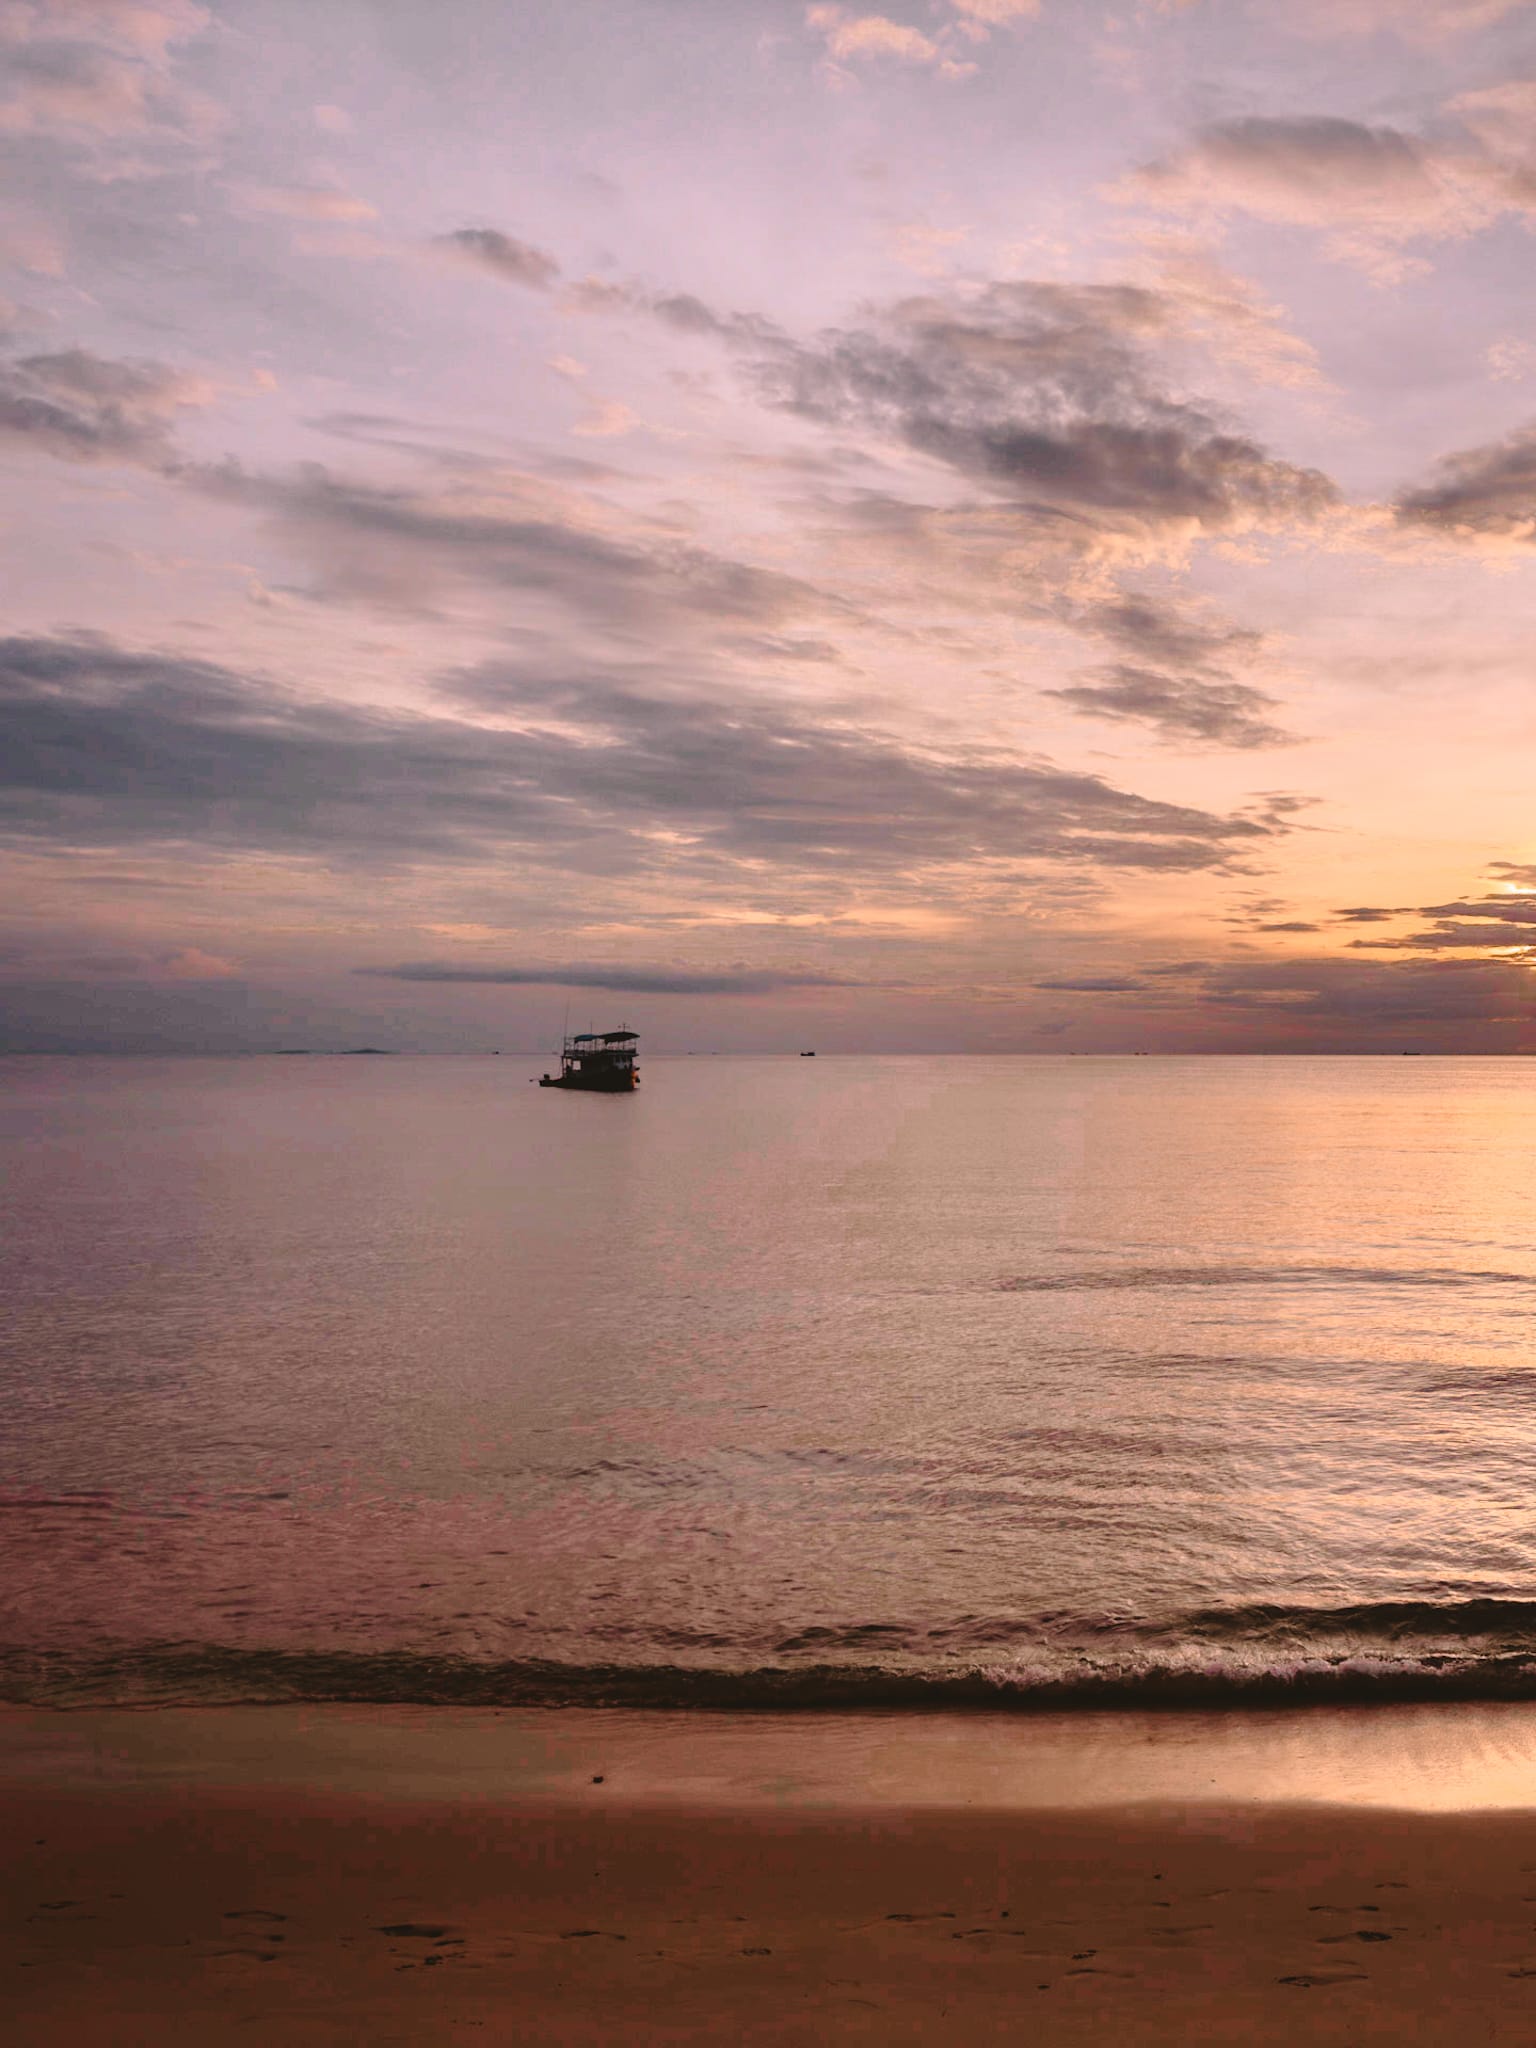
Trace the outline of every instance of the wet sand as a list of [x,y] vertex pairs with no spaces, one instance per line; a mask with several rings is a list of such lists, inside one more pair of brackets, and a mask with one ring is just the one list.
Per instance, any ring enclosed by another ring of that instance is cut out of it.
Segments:
[[[1051,1805],[1028,1793],[984,1806],[943,1805],[941,1772],[908,1804],[848,1781],[833,1801],[760,1779],[753,1795],[695,1784],[666,1799],[641,1766],[650,1738],[621,1717],[541,1718],[374,1715],[211,1712],[0,1718],[5,2038],[17,2047],[272,2039],[295,2043],[840,2041],[1267,2042],[1527,2042],[1536,2037],[1536,1812],[1502,1806],[1461,1813],[1233,1797]],[[713,1723],[700,1736],[742,1758],[768,1739],[837,1749],[835,1734],[779,1722],[780,1734]],[[497,1740],[521,1755],[556,1752],[560,1768],[493,1779],[461,1762]],[[939,1733],[869,1731],[873,1742],[968,1752],[963,1722]],[[370,1726],[377,1751],[395,1766],[368,1772]],[[1438,1723],[1441,1741],[1455,1743],[1455,1709]],[[1150,1739],[1136,1728],[1120,1734],[1126,1752]]]

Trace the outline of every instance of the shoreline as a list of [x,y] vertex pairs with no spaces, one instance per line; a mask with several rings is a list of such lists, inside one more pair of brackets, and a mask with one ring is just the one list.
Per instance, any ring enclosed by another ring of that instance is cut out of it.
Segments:
[[1520,1602],[1520,1644],[1471,1650],[1453,1636],[1428,1638],[1410,1650],[1399,1639],[1389,1653],[1356,1643],[1347,1653],[1323,1643],[1270,1651],[1270,1663],[1253,1662],[1248,1645],[1204,1646],[1193,1661],[1176,1658],[1095,1669],[1071,1653],[987,1669],[843,1664],[716,1667],[705,1665],[578,1665],[543,1659],[491,1662],[414,1653],[250,1650],[210,1647],[107,1658],[63,1672],[44,1654],[0,1650],[0,1712],[285,1707],[506,1711],[597,1711],[802,1716],[859,1714],[1009,1716],[1234,1713],[1444,1705],[1536,1706],[1536,1669],[1529,1644],[1536,1613]]
[[[258,2028],[298,2044],[421,2043],[489,2037],[559,2043],[1016,2041],[1024,2029],[1047,2042],[1457,2041],[1528,2042],[1536,2030],[1536,1711],[1451,1708],[1320,1715],[1210,1717],[1170,1742],[1166,1717],[1130,1717],[1094,1738],[1082,1721],[786,1721],[783,1717],[222,1708],[0,1714],[0,1808],[12,1852],[1,1864],[10,2040],[26,2048],[122,2048],[180,2038],[217,2045]],[[1480,1758],[1481,1779],[1451,1769],[1458,1755]]]
[[1147,1804],[1318,1805],[1429,1812],[1536,1810],[1536,1703],[1442,1703],[1326,1707],[1006,1712],[640,1710],[624,1707],[482,1707],[333,1704],[0,1708],[0,1797],[21,1787],[150,1793],[217,1787],[401,1802],[471,1802],[488,1807],[588,1800],[594,1782],[616,1797],[657,1807],[1033,1811]]

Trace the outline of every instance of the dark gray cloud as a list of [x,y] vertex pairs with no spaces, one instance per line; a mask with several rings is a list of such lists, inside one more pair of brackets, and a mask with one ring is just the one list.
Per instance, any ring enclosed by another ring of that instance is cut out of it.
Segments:
[[791,854],[813,867],[848,860],[887,867],[988,857],[1079,859],[1102,865],[1173,869],[1226,865],[1246,846],[1288,829],[1287,801],[1268,800],[1251,814],[1226,819],[1120,791],[1097,777],[989,754],[941,756],[906,749],[889,737],[756,698],[721,703],[641,694],[615,678],[532,677],[526,667],[489,663],[457,679],[463,700],[489,711],[526,715],[535,705],[602,737],[606,745],[587,744],[580,766],[590,791],[619,807],[666,819],[674,813],[718,819],[713,829],[743,856],[782,859]]
[[16,639],[0,642],[0,834],[78,844],[158,843],[310,850],[336,857],[449,853],[477,839],[560,839],[558,810],[513,759],[466,724],[312,703],[209,662],[128,652],[94,636],[75,639]]
[[1397,515],[1405,526],[1427,526],[1467,540],[1536,541],[1536,427],[1523,430],[1445,458],[1433,479],[1397,499]]
[[1044,692],[1083,713],[1108,720],[1148,725],[1169,740],[1245,749],[1294,744],[1293,737],[1262,717],[1276,701],[1254,687],[1234,682],[1208,682],[1117,663],[1105,668],[1086,672],[1092,680]]
[[68,461],[127,463],[159,468],[172,461],[171,427],[180,410],[201,400],[202,390],[195,380],[158,362],[108,360],[79,347],[0,362],[0,438]]
[[1395,128],[1326,115],[1243,116],[1207,125],[1186,147],[1136,172],[1117,189],[1119,197],[1200,216],[1244,211],[1258,218],[1321,230],[1330,254],[1359,264],[1383,282],[1400,278],[1408,269],[1403,246],[1419,238],[1437,239],[1469,233],[1522,200],[1498,154],[1406,134]]
[[665,633],[777,629],[806,620],[853,616],[849,607],[795,577],[715,554],[679,540],[631,544],[556,516],[547,497],[530,488],[509,491],[509,509],[501,513],[463,508],[451,498],[422,491],[373,487],[336,476],[319,464],[288,475],[261,474],[223,465],[182,472],[190,487],[267,514],[280,534],[310,565],[320,594],[405,607],[425,606],[445,582],[464,577],[493,588],[549,597],[596,626],[657,637]]
[[1112,602],[1089,608],[1075,623],[1130,657],[1082,672],[1079,681],[1044,693],[1087,715],[1148,726],[1169,742],[1200,746],[1248,749],[1293,744],[1295,739],[1265,716],[1276,705],[1272,696],[1232,676],[1232,668],[1252,664],[1264,650],[1264,635],[1189,614],[1138,593],[1128,592]]
[[949,419],[912,417],[905,430],[913,445],[951,465],[1003,487],[1024,500],[1070,512],[1126,515],[1148,523],[1185,522],[1216,531],[1254,517],[1266,521],[1309,517],[1330,500],[1321,478],[1272,460],[1251,440],[1210,430],[1209,423],[1192,416],[1177,422],[1130,422],[1083,419],[1053,425]]
[[1128,591],[1083,613],[1082,626],[1121,647],[1138,663],[1193,676],[1209,678],[1226,676],[1234,666],[1245,665],[1258,656],[1265,645],[1264,634],[1184,613],[1165,601]]
[[1490,539],[1528,544],[1536,539],[1536,428],[1527,427],[1497,441],[1452,454],[1443,460],[1431,481],[1402,495],[1397,502],[1397,517],[1405,526],[1427,528],[1471,541]]
[[1038,980],[1032,985],[1039,990],[1090,993],[1127,993],[1145,990],[1146,984],[1142,981],[1128,977],[1106,976],[1067,976]]
[[1213,972],[1201,993],[1201,1002],[1223,1008],[1265,1012],[1272,1016],[1353,1025],[1368,1033],[1371,1026],[1529,1023],[1535,1015],[1531,974],[1517,963],[1481,960],[1384,962],[1335,957],[1231,963]]
[[756,378],[768,402],[801,416],[845,428],[864,425],[887,434],[984,484],[1070,534],[1070,521],[1208,530],[1311,519],[1337,500],[1334,487],[1320,472],[1291,466],[1163,388],[1146,343],[1167,331],[1173,314],[1163,295],[1133,287],[1076,287],[1024,282],[992,285],[960,304],[928,297],[899,302],[867,329],[832,332],[809,346],[780,341],[757,355]]
[[1294,934],[1315,933],[1321,928],[1315,923],[1299,920],[1291,920],[1260,924],[1257,929],[1265,933]]
[[1528,943],[1534,935],[1527,935],[1525,939],[1506,928],[1483,924],[1459,924],[1447,921],[1434,927],[1395,938],[1370,940],[1357,939],[1349,942],[1352,950],[1422,952],[1468,950],[1508,951],[1515,946]]
[[1223,923],[1238,929],[1257,929],[1266,920],[1284,911],[1287,907],[1282,900],[1271,897],[1249,896],[1235,903],[1222,919]]
[[1407,914],[1411,906],[1388,907],[1370,906],[1355,906],[1335,910],[1331,915],[1340,922],[1362,924],[1383,922],[1399,915]]
[[545,251],[496,229],[485,227],[466,227],[435,237],[433,246],[447,253],[463,259],[503,280],[536,290],[547,290],[559,275],[560,267],[557,261]]
[[715,339],[750,348],[789,348],[793,346],[784,330],[763,315],[714,309],[692,294],[661,291],[636,281],[618,282],[589,278],[574,282],[563,295],[563,304],[575,312],[616,316],[637,315],[656,320],[679,333]]
[[589,988],[632,993],[705,995],[712,994],[760,994],[801,987],[830,988],[850,986],[842,977],[806,971],[735,967],[714,971],[577,963],[541,968],[477,967],[430,961],[392,966],[359,967],[353,971],[364,976],[415,983]]
[[1536,865],[1496,861],[1489,864],[1488,873],[1500,876],[1509,884],[1527,887],[1536,887]]
[[1207,125],[1184,154],[1147,167],[1137,175],[1149,195],[1183,184],[1195,170],[1214,181],[1211,196],[1229,205],[1250,205],[1257,211],[1272,211],[1288,199],[1291,210],[1312,203],[1329,219],[1387,201],[1401,207],[1421,207],[1434,203],[1434,187],[1424,148],[1416,139],[1396,129],[1326,115],[1244,116]]
[[1469,899],[1460,899],[1441,904],[1420,906],[1421,914],[1438,919],[1452,919],[1465,917],[1495,920],[1504,924],[1536,925],[1536,897],[1515,894]]
[[[1205,216],[1240,210],[1270,220],[1324,230],[1329,253],[1358,263],[1383,282],[1413,274],[1402,250],[1417,239],[1440,240],[1468,235],[1490,226],[1506,213],[1529,214],[1536,192],[1530,148],[1528,82],[1518,65],[1500,83],[1446,98],[1432,127],[1419,134],[1333,115],[1249,116],[1213,123],[1186,146],[1122,182],[1117,196]],[[1411,13],[1423,21],[1433,11],[1416,0],[1411,7],[1383,7],[1383,15]]]
[[501,723],[311,702],[212,663],[125,651],[102,639],[14,639],[0,644],[0,831],[13,838],[98,846],[148,842],[306,851],[331,862],[476,860],[515,849],[526,860],[624,873],[739,873],[906,874],[939,864],[988,859],[1183,871],[1238,866],[1287,828],[1287,811],[1275,802],[1237,817],[1149,799],[1089,776],[985,753],[942,756],[909,749],[892,737],[768,702],[657,696],[618,677],[487,664],[450,679],[458,701]]
[[1278,829],[1288,829],[1306,811],[1314,807],[1320,799],[1285,791],[1257,792],[1252,804],[1252,815]]
[[1508,895],[1419,906],[1417,914],[1435,920],[1429,928],[1390,938],[1352,940],[1350,949],[1390,951],[1503,950],[1536,941],[1536,896]]

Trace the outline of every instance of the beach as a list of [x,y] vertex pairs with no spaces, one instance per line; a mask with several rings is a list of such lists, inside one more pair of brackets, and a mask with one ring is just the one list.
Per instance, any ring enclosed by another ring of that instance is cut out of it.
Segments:
[[[299,2043],[825,2041],[1233,2042],[1528,2041],[1536,2024],[1536,1796],[1526,1794],[1536,1719],[1529,1710],[1449,1708],[1343,1716],[1074,1717],[1103,1795],[1070,1769],[1073,1726],[951,1717],[711,1717],[261,1709],[6,1716],[3,1726],[7,2038],[20,2048],[273,2038]],[[1482,1792],[1433,1768],[1434,1746],[1454,1757],[1461,1731],[1483,1763]],[[1291,1776],[1311,1753],[1315,1798],[1297,1798]],[[856,1757],[876,1760],[864,1783],[848,1774]],[[1139,1777],[1157,1796],[1126,1798]]]

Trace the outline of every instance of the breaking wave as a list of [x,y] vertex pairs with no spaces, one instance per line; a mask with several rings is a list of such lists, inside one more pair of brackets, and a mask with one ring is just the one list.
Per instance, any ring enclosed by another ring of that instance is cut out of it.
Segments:
[[[347,1651],[173,1643],[99,1646],[87,1655],[0,1646],[0,1702],[52,1707],[307,1703],[731,1710],[1007,1710],[1232,1708],[1355,1702],[1536,1699],[1536,1602],[1484,1598],[1444,1603],[1399,1602],[1330,1608],[1263,1606],[1195,1612],[1162,1623],[1058,1617],[986,1627],[909,1631],[891,1624],[803,1630],[760,1656],[684,1663],[643,1658],[588,1663],[539,1658],[494,1661],[405,1650]],[[969,1639],[965,1656],[932,1654],[934,1641],[959,1635]]]
[[1536,1276],[1508,1271],[1330,1265],[1271,1265],[1211,1264],[1207,1265],[1111,1266],[1004,1278],[997,1283],[998,1291],[1012,1293],[1048,1293],[1090,1291],[1129,1291],[1180,1288],[1206,1288],[1342,1286],[1399,1287],[1446,1289],[1498,1286],[1529,1287],[1536,1284]]

